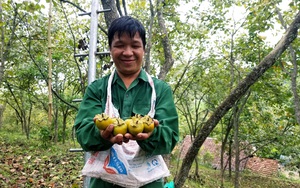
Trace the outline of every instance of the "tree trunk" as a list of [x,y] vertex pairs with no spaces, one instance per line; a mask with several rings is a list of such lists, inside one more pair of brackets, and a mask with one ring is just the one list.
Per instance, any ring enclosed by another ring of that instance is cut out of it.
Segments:
[[52,51],[51,34],[51,28],[52,10],[52,0],[50,0],[49,5],[49,10],[48,27],[48,126],[51,127],[52,121],[52,111],[53,107],[52,98]]
[[[221,183],[221,187],[224,187],[224,178],[226,167],[226,165],[224,165],[224,157],[226,145],[228,142],[228,139],[233,126],[233,122],[230,117],[230,120],[227,126],[224,139],[222,139],[221,152],[221,169],[220,167],[221,171],[221,179],[222,177]],[[231,144],[232,142],[230,137],[229,145],[228,143],[229,148],[228,154],[229,152],[229,157],[228,161],[230,158],[231,150]],[[231,165],[230,160],[229,163],[229,176],[231,176],[231,168],[230,170]]]
[[150,55],[152,44],[151,40],[152,38],[152,29],[154,21],[154,17],[155,13],[154,12],[154,8],[152,2],[152,0],[149,0],[150,6],[150,20],[148,25],[149,25],[148,29],[147,46],[146,44],[145,55],[145,61],[144,68],[146,72],[150,73]]
[[158,0],[157,3],[157,13],[158,23],[162,32],[162,41],[164,52],[165,61],[161,68],[158,78],[164,80],[167,74],[173,65],[174,63],[174,61],[172,57],[172,53],[170,44],[167,30],[165,26],[165,22],[163,16],[163,8],[162,3],[163,5],[163,0]]
[[[228,151],[228,164],[229,178],[233,177],[232,176],[232,146],[233,140],[232,142],[232,137],[230,137],[230,139]],[[225,171],[226,169],[226,165],[224,169]]]
[[221,178],[221,186],[219,187],[223,188],[224,186],[224,171],[225,173],[224,164],[224,160],[225,146],[225,142],[223,136],[224,132],[223,134],[223,125],[222,128],[222,142],[221,147],[220,162]]
[[1,104],[0,105],[0,130],[3,124],[3,115],[5,110],[5,106]]
[[[29,101],[30,104],[27,116],[28,116],[27,119],[26,123],[27,129],[27,131],[26,134],[28,140],[30,137],[31,122],[31,117],[33,106],[31,101]],[[23,114],[25,115],[24,119],[26,119],[26,113]]]
[[66,134],[67,120],[69,108],[68,106],[66,110],[62,110],[63,114],[63,118],[62,116],[63,119],[62,122],[63,120],[62,125],[62,133],[63,145],[65,142],[66,138]]
[[179,172],[175,178],[175,187],[178,188],[182,187],[186,179],[194,159],[197,155],[200,148],[205,140],[221,119],[235,103],[235,102],[239,100],[256,81],[270,68],[294,40],[297,36],[300,25],[300,12],[298,12],[294,20],[291,24],[289,28],[281,39],[272,51],[251,71],[237,86],[231,93],[219,106],[208,120],[204,125],[190,147],[185,158],[184,157],[183,162],[181,168]]
[[[2,83],[4,72],[5,67],[4,60],[4,24],[1,24],[0,29],[1,33],[1,37],[0,54],[0,85],[1,87]],[[3,20],[2,2],[3,1],[0,1],[0,23],[4,23]],[[1,123],[0,126],[1,128]],[[0,120],[1,122],[1,118]]]
[[199,172],[199,166],[198,157],[196,157],[195,160],[195,175],[194,173],[195,177],[195,178],[199,178],[200,177]]
[[54,105],[56,106],[54,110],[54,114],[53,127],[53,131],[54,129],[52,138],[55,144],[56,143],[58,142],[58,134],[59,130],[58,132],[59,128],[58,123],[58,118],[59,110],[57,106],[58,105]]
[[239,137],[238,139],[239,131],[239,125],[238,120],[239,116],[237,112],[238,111],[238,107],[236,104],[234,111],[233,119],[234,123],[233,122],[234,128],[234,142],[235,160],[235,171],[234,186],[235,188],[239,188],[239,158],[240,154],[239,145]]
[[22,119],[24,120],[20,121],[23,123],[22,127],[24,127],[24,131],[27,139],[29,139],[29,127],[28,123],[26,119],[26,115],[23,113]]
[[104,12],[105,21],[108,28],[110,26],[111,22],[115,19],[119,17],[118,11],[117,9],[115,0],[101,0],[102,5],[103,9],[110,9],[112,10],[108,12]]

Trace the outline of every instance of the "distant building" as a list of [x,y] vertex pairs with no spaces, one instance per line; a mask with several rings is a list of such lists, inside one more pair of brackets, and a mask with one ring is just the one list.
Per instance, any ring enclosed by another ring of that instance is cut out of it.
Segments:
[[[241,151],[240,154],[240,160],[243,159],[240,163],[239,170],[242,171],[245,169],[247,169],[253,172],[263,175],[268,176],[277,175],[278,173],[278,169],[279,165],[277,160],[261,158],[247,154],[246,151]],[[216,140],[217,139],[211,138],[207,138],[200,149],[199,156],[203,156],[209,153],[212,157],[212,159],[211,163],[212,167],[217,169],[221,169],[220,159],[221,157],[221,143]],[[183,159],[187,152],[189,147],[191,146],[191,136],[187,135],[184,139],[180,147],[181,155],[180,153],[180,158]],[[227,151],[226,153],[225,151],[224,158],[224,165],[225,163],[227,170],[228,168],[228,160],[229,160]],[[232,158],[231,167],[234,172],[235,169],[235,159],[233,155]]]

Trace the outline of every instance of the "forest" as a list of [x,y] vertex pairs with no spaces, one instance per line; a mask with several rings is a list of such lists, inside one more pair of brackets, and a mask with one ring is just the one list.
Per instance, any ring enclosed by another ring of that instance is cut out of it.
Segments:
[[[201,171],[198,167],[203,164],[198,155],[202,145],[208,137],[214,138],[221,146],[220,154],[221,158],[219,173],[221,177],[218,183],[219,187],[226,187],[225,178],[228,174],[228,162],[224,156],[229,156],[230,163],[235,163],[234,168],[229,167],[230,174],[234,172],[232,179],[233,187],[240,187],[242,172],[238,169],[241,162],[240,151],[246,152],[248,158],[255,156],[267,159],[274,159],[288,171],[295,172],[300,177],[300,82],[299,76],[300,54],[299,28],[300,24],[300,1],[296,0],[136,0],[98,0],[97,5],[97,37],[95,41],[91,40],[91,11],[96,0],[0,0],[0,7],[0,142],[3,156],[7,156],[7,152],[18,157],[22,152],[7,148],[12,145],[16,148],[34,143],[36,148],[45,150],[50,148],[57,152],[62,144],[68,148],[79,147],[74,134],[73,125],[84,92],[91,80],[89,69],[91,58],[89,54],[93,41],[96,45],[95,60],[95,80],[110,73],[114,67],[110,57],[107,36],[107,28],[115,18],[126,15],[138,18],[147,28],[147,42],[143,68],[154,77],[164,80],[171,86],[179,118],[180,139],[178,148],[187,134],[192,136],[191,144],[185,157],[178,162],[179,150],[163,158],[170,163],[179,163],[179,168],[171,175],[176,188],[185,187],[191,173],[198,177]],[[10,169],[0,167],[0,185],[10,187],[14,184],[18,187],[18,183],[9,181]],[[65,162],[78,158],[83,161],[79,154],[72,153]],[[24,181],[32,187],[35,180],[24,175]],[[29,153],[35,149],[30,147],[25,157],[29,162]],[[3,158],[1,164],[11,165]]]

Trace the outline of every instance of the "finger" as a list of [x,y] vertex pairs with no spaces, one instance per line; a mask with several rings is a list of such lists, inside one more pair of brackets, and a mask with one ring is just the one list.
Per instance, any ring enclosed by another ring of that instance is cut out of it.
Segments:
[[109,125],[111,126],[108,126],[105,130],[101,131],[101,134],[104,139],[106,139],[110,138],[113,130],[113,125]]
[[139,140],[144,140],[148,138],[149,138],[149,134],[147,133],[139,133],[138,135],[137,133],[136,139]]
[[119,143],[117,144],[122,143],[123,139],[123,135],[122,134],[118,134],[112,138],[111,141],[113,143]]
[[152,120],[154,121],[154,125],[156,128],[159,124],[159,121],[156,119]]
[[125,138],[129,140],[132,139],[133,139],[133,137],[130,133],[126,133],[124,136]]
[[103,138],[107,140],[109,139],[110,135],[106,132],[104,130],[100,130],[100,134],[102,137]]

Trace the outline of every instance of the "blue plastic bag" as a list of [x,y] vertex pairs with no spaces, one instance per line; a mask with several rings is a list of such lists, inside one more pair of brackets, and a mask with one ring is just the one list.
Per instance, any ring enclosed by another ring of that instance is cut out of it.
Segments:
[[164,188],[176,188],[174,186],[174,182],[172,181],[169,182],[164,185]]

